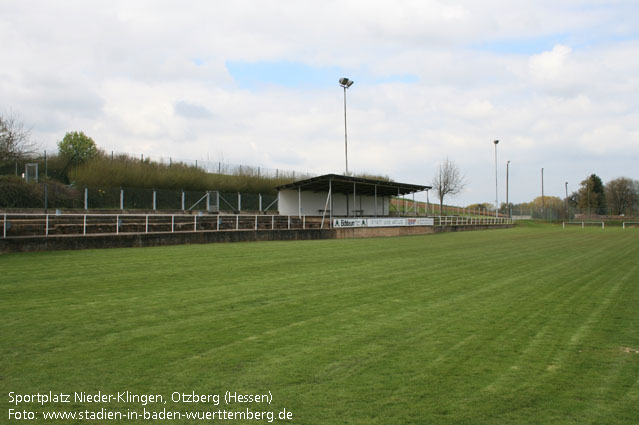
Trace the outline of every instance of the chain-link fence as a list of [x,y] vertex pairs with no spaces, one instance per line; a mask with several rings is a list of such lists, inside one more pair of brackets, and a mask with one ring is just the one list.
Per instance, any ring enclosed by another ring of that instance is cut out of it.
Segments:
[[10,180],[2,183],[3,190],[0,196],[0,208],[21,209],[31,209],[35,208],[50,209],[116,210],[216,211],[229,212],[255,211],[260,212],[277,212],[277,194],[236,193],[209,191],[157,190],[140,188],[115,188],[73,187],[54,182],[23,184],[12,184]]
[[[150,161],[165,165],[180,164],[195,167],[212,174],[251,176],[257,177],[303,179],[316,176],[316,174],[292,170],[228,163],[219,161],[197,160],[157,156],[149,156],[142,154],[138,156],[131,154],[111,151],[108,155],[114,158],[125,156],[132,158],[139,157],[141,161]],[[44,151],[30,158],[0,161],[0,175],[9,175],[24,176],[26,164],[33,163],[38,164],[38,171],[39,177],[55,177],[62,171],[76,164],[57,155],[51,155]]]
[[144,154],[136,155],[129,153],[111,151],[110,155],[114,158],[118,156],[123,155],[133,158],[139,157],[141,161],[149,160],[155,162],[166,165],[181,164],[195,167],[212,174],[236,175],[262,177],[275,178],[282,178],[303,179],[316,176],[316,174],[291,170],[248,165],[226,163],[222,161],[198,160],[161,156],[145,155]]

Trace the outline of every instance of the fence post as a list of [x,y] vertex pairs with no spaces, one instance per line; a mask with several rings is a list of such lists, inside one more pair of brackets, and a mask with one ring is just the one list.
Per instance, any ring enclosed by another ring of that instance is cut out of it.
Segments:
[[176,216],[172,215],[171,218],[171,231],[173,234],[174,230],[174,217]]
[[84,194],[84,209],[87,210],[88,210],[88,188],[85,187]]
[[192,231],[196,232],[197,230],[197,215],[198,214],[194,215],[194,230]]
[[262,212],[262,197],[261,193],[258,194],[259,198],[259,212]]
[[119,234],[119,230],[120,224],[119,215],[116,215],[116,234]]
[[255,230],[258,230],[258,215],[256,215],[255,218]]
[[241,195],[239,191],[238,194],[238,212],[240,212],[242,210],[241,205]]
[[145,215],[145,233],[148,233],[148,226],[149,216],[147,215]]
[[48,233],[49,225],[49,216],[47,213],[46,217],[45,232],[45,236],[48,236],[49,232]]
[[3,225],[3,238],[6,238],[7,228],[7,214],[4,214]]
[[153,189],[153,210],[155,211],[157,208],[157,198],[156,191],[157,190]]
[[83,217],[83,235],[86,235],[86,213]]
[[184,211],[185,209],[185,194],[184,190],[182,190],[181,195],[181,210]]
[[288,230],[290,230],[291,224],[291,218],[289,214],[288,219]]
[[[276,216],[272,215],[272,230],[274,230],[274,223],[275,219],[273,218]],[[6,220],[6,214],[5,216],[5,222]]]
[[120,194],[120,209],[123,210],[124,210],[124,191],[121,187]]
[[239,230],[239,215],[236,215],[236,230]]
[[207,191],[206,198],[206,210],[209,211],[210,211],[210,191]]
[[303,229],[305,229],[305,217],[306,217],[304,214],[303,219]]

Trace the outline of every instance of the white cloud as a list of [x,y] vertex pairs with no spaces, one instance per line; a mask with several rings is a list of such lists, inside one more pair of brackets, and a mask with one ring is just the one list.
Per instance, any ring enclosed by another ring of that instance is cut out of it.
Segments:
[[[339,172],[344,168],[343,99],[335,74],[335,90],[270,86],[256,91],[242,89],[225,68],[226,61],[285,61],[347,70],[356,83],[348,94],[349,168],[388,175],[398,180],[428,184],[438,162],[447,156],[459,163],[471,182],[470,190],[457,201],[463,204],[493,199],[494,160],[492,140],[499,138],[499,164],[512,159],[514,201],[525,201],[537,196],[538,170],[545,166],[559,196],[565,180],[576,181],[593,172],[604,176],[635,175],[639,151],[639,44],[634,24],[639,16],[631,2],[519,1],[397,1],[316,1],[272,1],[256,2],[83,1],[58,3],[5,1],[0,19],[0,54],[5,64],[0,70],[0,109],[16,109],[50,150],[66,131],[84,130],[105,149],[193,159],[220,158],[237,163],[320,172]],[[419,79],[411,83],[366,83],[357,78],[364,74],[375,77],[412,74]],[[516,47],[519,39],[538,49],[531,52],[491,48],[492,42],[506,42]]]

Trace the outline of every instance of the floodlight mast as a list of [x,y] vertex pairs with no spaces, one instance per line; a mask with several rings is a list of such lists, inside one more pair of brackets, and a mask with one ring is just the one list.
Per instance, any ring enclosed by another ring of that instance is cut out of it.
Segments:
[[495,216],[498,217],[499,206],[498,203],[498,188],[497,167],[497,145],[499,142],[499,140],[494,140],[495,152],[495,178],[496,198],[495,203],[496,211]]
[[347,137],[347,127],[346,104],[346,89],[351,87],[354,82],[345,77],[339,79],[339,83],[342,88],[343,86],[344,92],[344,115],[345,137],[345,174],[348,175],[348,160]]

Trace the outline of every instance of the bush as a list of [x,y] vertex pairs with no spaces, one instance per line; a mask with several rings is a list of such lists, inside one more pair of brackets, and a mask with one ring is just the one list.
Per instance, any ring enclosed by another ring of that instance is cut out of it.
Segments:
[[44,202],[45,184],[47,189],[48,206],[59,208],[76,208],[82,205],[82,197],[80,192],[73,188],[68,187],[56,181],[50,180],[40,183],[27,183],[22,178],[14,176],[0,176],[0,208],[44,208]]
[[43,199],[39,197],[38,191],[36,185],[26,183],[22,178],[15,176],[0,176],[0,207],[5,208],[28,208],[43,207]]
[[198,191],[215,190],[223,192],[234,192],[276,194],[275,187],[296,180],[291,176],[285,176],[278,178],[273,178],[256,175],[251,169],[232,175],[209,173],[199,168],[179,163],[174,163],[170,165],[149,161],[144,161],[124,155],[119,155],[112,159],[104,154],[99,156],[69,170],[69,179],[79,186],[116,188],[121,187],[174,190]]

